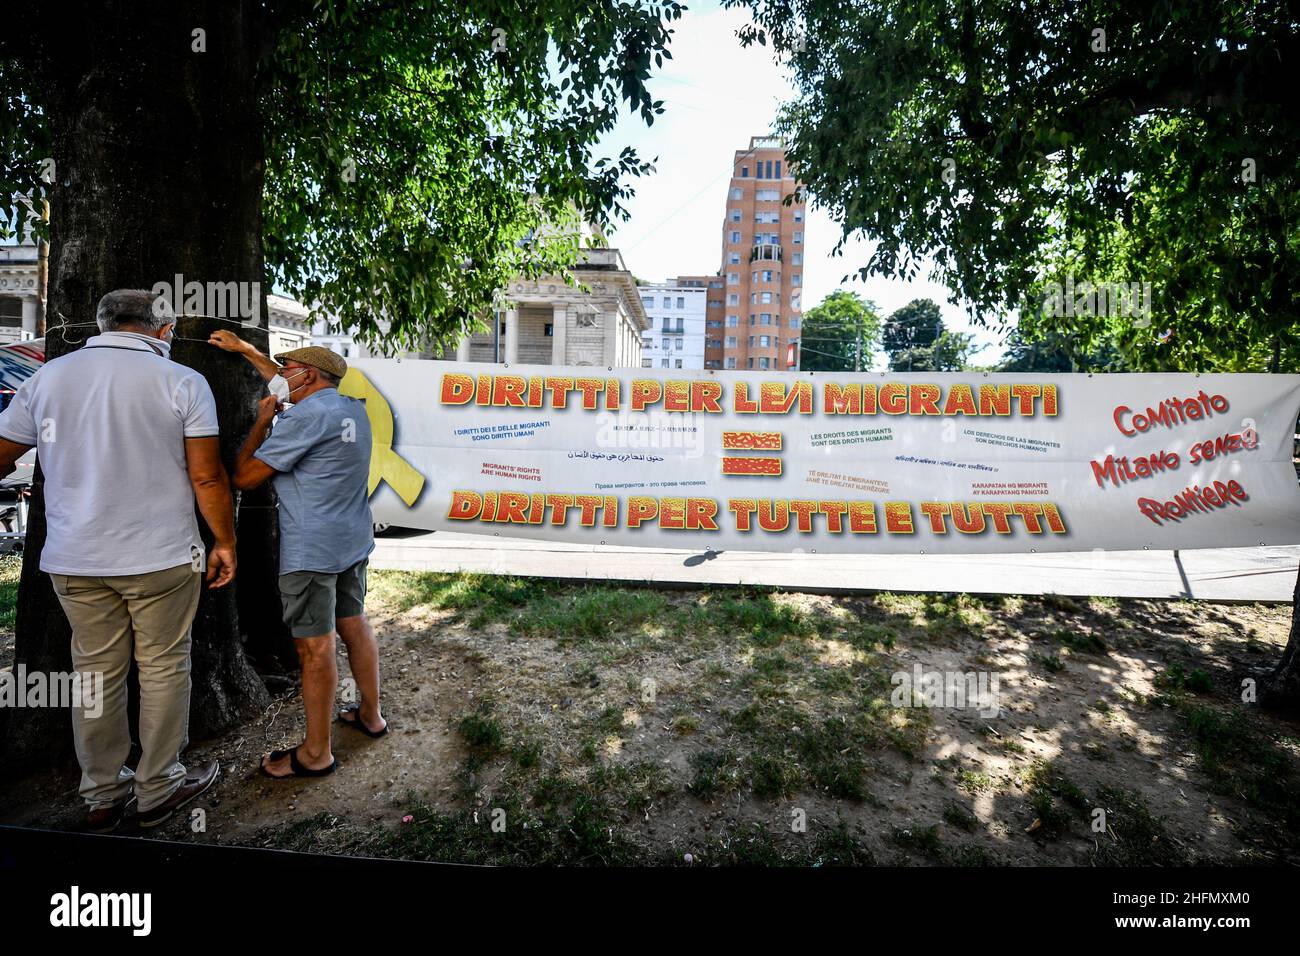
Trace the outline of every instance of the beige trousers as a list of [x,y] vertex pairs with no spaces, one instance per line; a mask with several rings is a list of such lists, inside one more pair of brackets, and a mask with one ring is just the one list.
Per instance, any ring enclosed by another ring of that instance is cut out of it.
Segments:
[[[191,564],[136,575],[92,577],[51,574],[54,589],[72,628],[73,667],[83,675],[83,686],[92,682],[94,673],[102,674],[103,700],[97,716],[88,716],[84,707],[72,707],[75,748],[82,771],[80,794],[92,809],[125,800],[134,789],[139,811],[148,811],[165,801],[184,782],[185,770],[178,757],[187,742],[189,713],[191,628],[200,595],[201,575]],[[139,735],[142,754],[135,773],[125,766],[130,750],[127,676],[133,656],[138,666],[140,695]]]

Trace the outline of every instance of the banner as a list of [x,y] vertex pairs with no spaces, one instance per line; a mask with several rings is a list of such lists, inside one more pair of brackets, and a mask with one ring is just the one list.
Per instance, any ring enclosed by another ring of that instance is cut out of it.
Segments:
[[1300,375],[880,373],[767,373],[506,366],[414,360],[357,360],[340,390],[364,400],[375,438],[369,485],[374,519],[394,525],[586,543],[691,549],[832,552],[951,553],[1209,548],[1300,544],[1300,489],[1291,456],[1300,400]]

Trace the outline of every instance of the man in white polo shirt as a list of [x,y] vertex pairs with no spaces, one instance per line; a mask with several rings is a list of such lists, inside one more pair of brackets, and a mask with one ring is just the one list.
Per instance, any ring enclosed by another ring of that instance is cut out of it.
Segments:
[[[72,659],[78,673],[103,675],[103,703],[97,718],[73,706],[74,743],[82,771],[80,792],[89,807],[89,827],[101,831],[116,829],[134,792],[141,826],[158,826],[213,784],[220,767],[213,760],[188,773],[178,758],[188,739],[191,627],[200,595],[204,550],[194,512],[195,500],[216,541],[205,559],[208,586],[221,587],[232,581],[236,562],[231,489],[219,452],[217,413],[211,390],[201,375],[168,359],[175,316],[157,295],[143,290],[116,290],[101,298],[95,315],[100,332],[77,351],[48,362],[20,387],[0,419],[0,477],[11,472],[17,459],[34,445],[45,479],[47,538],[40,558],[72,628]],[[127,707],[127,676],[132,658],[138,664],[140,761],[134,772],[125,766],[131,744]]]

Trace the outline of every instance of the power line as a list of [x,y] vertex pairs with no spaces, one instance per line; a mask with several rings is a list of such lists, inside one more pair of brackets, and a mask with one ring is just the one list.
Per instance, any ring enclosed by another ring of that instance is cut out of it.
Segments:
[[636,248],[690,205],[706,191],[714,186],[717,181],[730,173],[734,172],[736,163],[752,155],[758,147],[752,147],[740,156],[733,159],[727,170],[710,180],[705,186],[647,232],[638,240],[630,246],[626,247],[626,251],[630,251]]

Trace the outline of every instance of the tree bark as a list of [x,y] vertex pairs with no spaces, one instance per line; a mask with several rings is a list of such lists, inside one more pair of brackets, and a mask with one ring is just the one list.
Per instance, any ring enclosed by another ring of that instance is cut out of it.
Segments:
[[1300,713],[1300,574],[1298,574],[1296,587],[1293,596],[1293,610],[1289,638],[1281,660],[1274,670],[1262,680],[1259,698],[1261,705],[1271,710]]
[[[261,211],[263,180],[262,128],[256,97],[257,4],[249,0],[177,0],[149,5],[109,0],[43,24],[47,54],[41,57],[42,88],[35,94],[51,126],[56,177],[51,198],[52,233],[46,350],[49,361],[73,350],[96,329],[80,326],[60,331],[58,325],[92,322],[99,297],[115,288],[148,288],[181,275],[185,281],[257,283],[261,328],[244,328],[216,319],[182,318],[171,358],[205,374],[216,399],[227,468],[252,423],[263,383],[243,359],[204,344],[211,329],[230,327],[267,350]],[[267,492],[250,496],[238,513],[240,570],[233,586],[203,593],[193,627],[191,737],[202,738],[233,724],[266,705],[266,689],[246,659],[245,646],[281,649],[286,640],[275,593],[277,550],[272,496]],[[39,561],[46,534],[43,475],[37,463],[18,602],[16,660],[30,671],[70,670],[70,629]],[[18,765],[71,751],[68,711],[31,709],[15,714],[0,730],[0,759]],[[149,495],[149,489],[109,486],[101,489],[107,507],[116,495]],[[198,51],[195,30],[203,30],[204,51]]]

